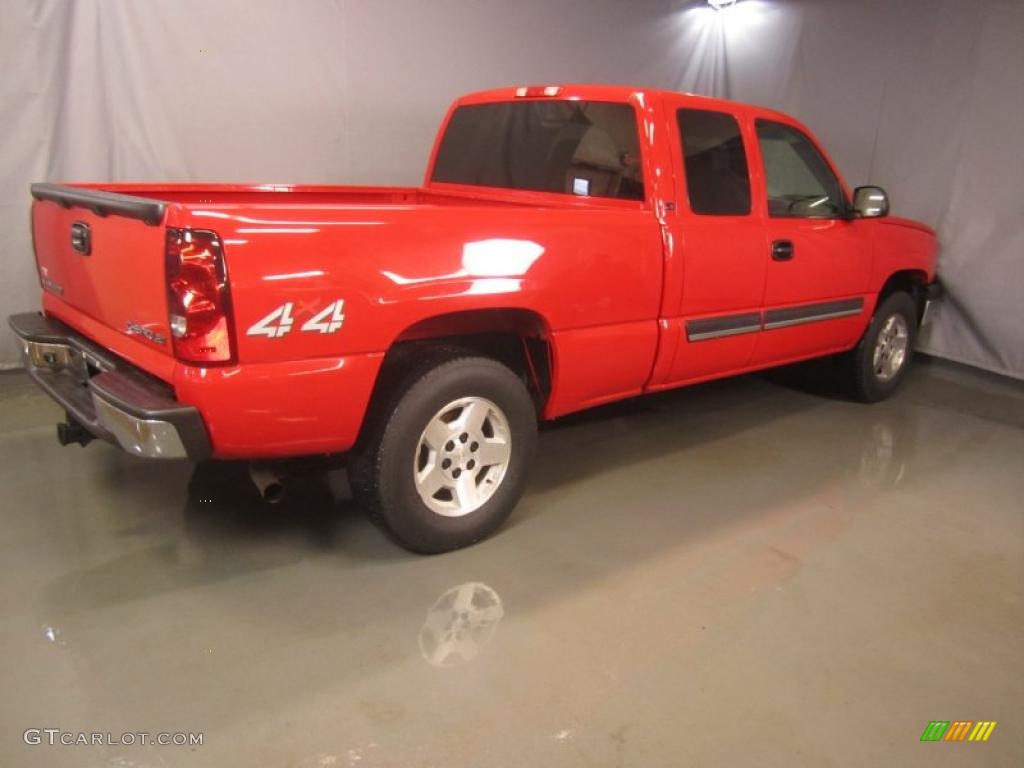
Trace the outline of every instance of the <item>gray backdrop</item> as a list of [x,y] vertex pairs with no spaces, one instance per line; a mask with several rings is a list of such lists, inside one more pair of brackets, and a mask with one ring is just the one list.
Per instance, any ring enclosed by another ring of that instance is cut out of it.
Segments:
[[[316,0],[177,0],[168,3],[115,0],[0,0],[0,162],[5,173],[0,194],[0,314],[37,307],[38,291],[27,226],[28,184],[36,180],[168,180],[419,184],[437,124],[449,102],[461,92],[502,85],[583,81],[639,84],[723,96],[782,109],[802,119],[824,140],[850,184],[877,183],[889,189],[896,211],[936,226],[942,241],[940,268],[949,292],[921,346],[933,353],[1024,378],[1024,340],[1020,294],[1024,284],[1024,199],[1017,187],[1024,174],[1024,88],[1024,4],[1018,0],[858,0],[746,0],[720,13],[703,3],[662,0]],[[0,338],[0,365],[16,364],[15,346],[5,325]]]

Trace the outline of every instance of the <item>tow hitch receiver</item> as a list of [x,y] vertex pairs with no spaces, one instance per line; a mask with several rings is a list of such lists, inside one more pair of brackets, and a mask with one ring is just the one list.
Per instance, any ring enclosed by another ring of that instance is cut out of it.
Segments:
[[68,414],[68,421],[57,424],[57,436],[59,443],[63,446],[67,446],[71,444],[77,444],[84,447],[96,437]]

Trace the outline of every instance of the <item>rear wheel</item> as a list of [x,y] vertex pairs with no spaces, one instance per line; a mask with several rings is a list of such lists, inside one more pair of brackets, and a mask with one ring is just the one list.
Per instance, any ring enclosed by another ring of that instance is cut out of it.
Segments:
[[848,354],[847,363],[850,370],[850,384],[855,397],[865,402],[875,402],[886,398],[897,388],[904,377],[912,359],[917,330],[917,308],[912,297],[903,291],[890,294],[878,306],[869,326],[858,345]]
[[485,538],[505,521],[522,494],[536,439],[536,416],[533,401],[521,379],[504,365],[484,357],[459,357],[421,366],[395,385],[393,396],[384,398],[350,464],[354,490],[362,503],[372,511],[402,545],[415,552],[434,553],[457,549]]

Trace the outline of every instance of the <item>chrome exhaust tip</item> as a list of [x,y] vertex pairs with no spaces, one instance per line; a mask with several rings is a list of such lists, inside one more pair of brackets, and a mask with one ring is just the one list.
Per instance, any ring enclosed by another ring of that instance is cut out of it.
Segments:
[[286,489],[281,475],[267,464],[259,463],[253,463],[249,465],[250,476],[262,499],[268,503],[274,505],[283,501],[286,495]]

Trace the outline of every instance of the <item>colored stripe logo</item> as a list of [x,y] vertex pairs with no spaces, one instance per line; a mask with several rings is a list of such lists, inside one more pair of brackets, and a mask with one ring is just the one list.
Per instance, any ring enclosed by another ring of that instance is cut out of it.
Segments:
[[972,741],[987,741],[992,732],[997,724],[996,721],[983,721],[977,723],[971,733],[969,740]]
[[930,721],[919,740],[923,742],[946,741],[987,741],[996,726],[997,721]]

